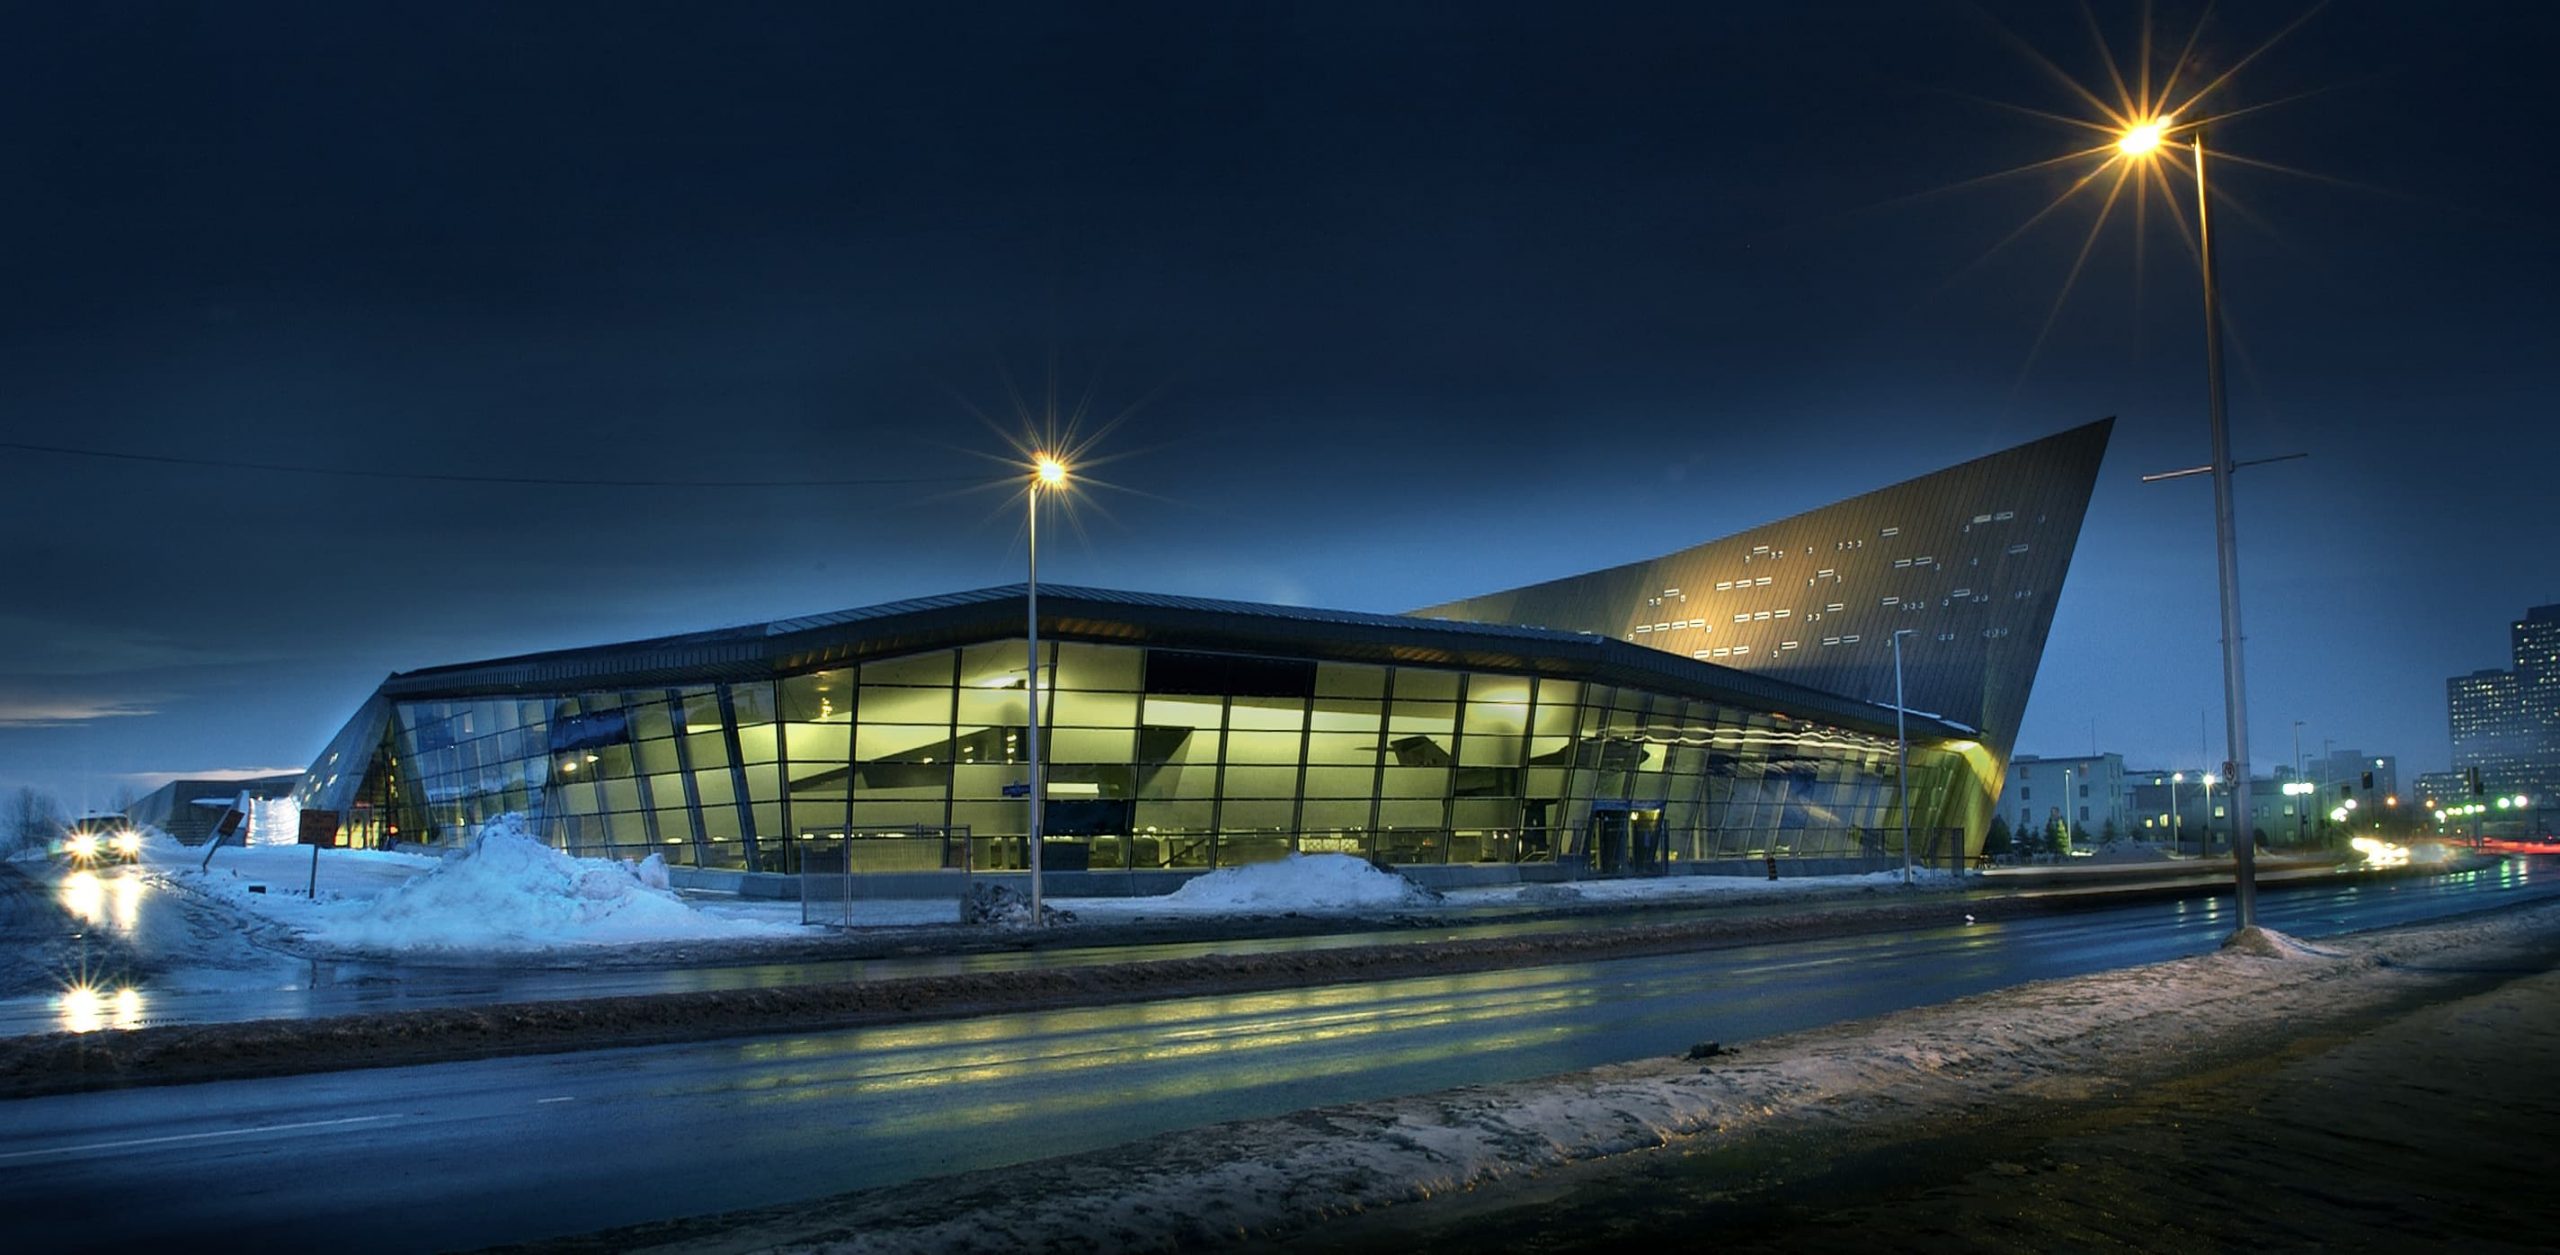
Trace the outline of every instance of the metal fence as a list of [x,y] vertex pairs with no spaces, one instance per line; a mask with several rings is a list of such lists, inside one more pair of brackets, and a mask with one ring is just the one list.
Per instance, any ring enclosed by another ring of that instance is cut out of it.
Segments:
[[916,827],[912,826],[805,835],[792,843],[800,891],[803,923],[848,927],[862,921],[864,904],[881,899],[948,900],[956,905],[966,900],[979,853],[967,827]]

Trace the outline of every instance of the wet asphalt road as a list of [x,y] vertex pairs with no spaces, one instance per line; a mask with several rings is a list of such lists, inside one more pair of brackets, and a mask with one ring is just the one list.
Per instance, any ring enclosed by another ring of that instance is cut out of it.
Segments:
[[[2019,921],[1474,974],[823,1033],[31,1099],[0,1106],[0,1210],[30,1249],[127,1248],[169,1241],[307,1249],[433,1250],[585,1232],[603,1227],[801,1199],[1093,1149],[1181,1128],[1677,1052],[1700,1038],[1737,1042],[2021,983],[2202,953],[2230,930],[2228,900],[2205,896]],[[2295,935],[2317,937],[2560,895],[2560,875],[2513,861],[2486,872],[2267,895],[2263,922]]]

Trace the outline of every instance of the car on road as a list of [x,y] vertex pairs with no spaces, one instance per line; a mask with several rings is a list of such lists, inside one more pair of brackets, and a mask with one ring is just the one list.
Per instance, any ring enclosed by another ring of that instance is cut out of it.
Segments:
[[72,864],[84,866],[115,862],[137,862],[141,851],[141,834],[120,814],[86,816],[68,823],[57,845],[57,852]]

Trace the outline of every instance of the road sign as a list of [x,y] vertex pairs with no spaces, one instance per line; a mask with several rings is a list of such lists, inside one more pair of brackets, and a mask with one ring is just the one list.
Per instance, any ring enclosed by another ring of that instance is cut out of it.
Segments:
[[1028,798],[1030,794],[1030,787],[1027,782],[1016,782],[1003,785],[1001,789],[1002,795],[1009,798]]

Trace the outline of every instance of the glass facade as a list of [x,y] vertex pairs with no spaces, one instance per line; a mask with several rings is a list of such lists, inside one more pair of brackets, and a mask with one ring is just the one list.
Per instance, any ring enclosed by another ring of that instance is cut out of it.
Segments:
[[[1555,677],[1188,651],[1067,640],[1042,644],[1041,706],[1047,785],[1043,860],[1049,869],[1196,868],[1269,860],[1293,851],[1353,853],[1398,863],[1566,861],[1595,872],[1656,871],[1700,859],[1899,854],[1894,740],[1692,698]],[[501,812],[525,813],[556,846],[584,855],[658,853],[675,864],[796,872],[805,853],[840,832],[937,831],[904,847],[913,868],[943,867],[952,855],[937,830],[966,829],[971,866],[997,870],[1025,865],[1028,646],[1015,638],[748,681],[476,699],[393,700],[350,816],[349,843],[449,842]],[[1912,826],[1923,851],[1959,846],[1967,796],[1984,787],[1957,748],[1915,744],[1910,755]]]

